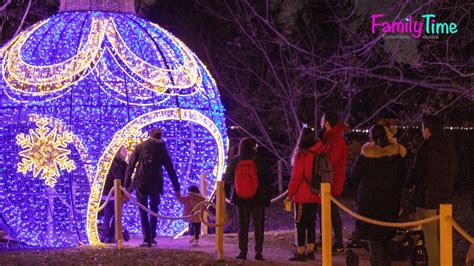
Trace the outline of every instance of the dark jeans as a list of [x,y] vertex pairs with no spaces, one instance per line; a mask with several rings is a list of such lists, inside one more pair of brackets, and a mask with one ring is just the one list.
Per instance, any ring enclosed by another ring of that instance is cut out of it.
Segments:
[[[297,204],[297,217],[299,212],[301,213],[301,217],[298,217],[296,221],[297,236],[298,247],[305,246],[306,237],[307,235],[307,244],[315,244],[316,236],[316,228],[315,230],[316,222],[316,216],[318,204],[314,203],[309,203],[305,204]],[[303,210],[299,210],[300,207]]]
[[261,205],[256,205],[240,204],[237,208],[238,212],[239,232],[238,231],[239,243],[239,247],[241,254],[247,255],[248,247],[248,234],[249,228],[250,218],[252,215],[254,229],[255,243],[255,251],[256,255],[261,255],[263,250],[264,234],[265,212],[265,206]]
[[[149,216],[147,212],[141,209],[140,208],[141,225],[142,227],[143,241],[147,243],[151,243],[155,239],[156,235],[157,219],[155,216]],[[145,190],[141,190],[137,189],[136,192],[138,201],[143,205],[148,208],[152,211],[156,213],[158,212],[158,206],[160,202],[160,196],[158,192],[154,193],[150,193],[149,191]]]
[[391,265],[390,260],[388,246],[388,242],[390,241],[370,241],[369,239],[368,243],[370,255],[371,263],[372,266],[389,266]]
[[103,226],[104,240],[105,242],[111,241],[114,237],[115,232],[114,227],[114,201],[110,200],[105,207],[104,210]]
[[[339,212],[339,208],[332,201],[331,203],[331,222],[333,227],[334,235],[334,245],[341,246],[343,246],[342,225],[342,220]],[[320,232],[322,231],[321,228],[321,206],[318,205],[318,216]]]
[[194,235],[194,238],[198,240],[200,236],[201,230],[201,223],[199,222],[197,223],[190,223],[189,228],[190,226],[190,233]]

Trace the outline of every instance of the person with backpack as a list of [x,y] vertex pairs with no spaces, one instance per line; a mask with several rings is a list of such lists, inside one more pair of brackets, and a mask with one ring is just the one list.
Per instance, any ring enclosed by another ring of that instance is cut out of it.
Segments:
[[225,173],[225,183],[232,186],[230,201],[237,206],[239,228],[238,237],[240,253],[236,259],[246,260],[248,251],[248,236],[250,217],[252,217],[255,237],[255,260],[264,260],[262,253],[263,252],[265,213],[265,207],[270,206],[271,196],[270,188],[271,180],[270,176],[260,160],[257,156],[257,144],[255,139],[251,138],[244,138],[240,141],[238,153],[230,162]]
[[[322,140],[326,148],[325,152],[332,164],[333,177],[333,181],[331,185],[331,194],[335,197],[340,197],[342,193],[346,177],[346,167],[348,155],[348,148],[343,135],[349,130],[348,126],[339,121],[339,117],[334,112],[325,112],[322,117],[321,122],[321,128],[323,129],[322,136]],[[339,208],[331,201],[331,219],[334,235],[334,242],[332,249],[333,253],[341,253],[345,251],[343,240],[342,230],[343,226],[341,216],[339,212]],[[319,206],[318,212],[320,229],[321,229],[321,211]],[[316,243],[319,250],[322,246],[322,242]]]
[[[401,145],[388,139],[385,128],[381,125],[376,125],[370,128],[370,142],[364,144],[361,149],[361,155],[357,160],[353,169],[351,177],[351,181],[357,189],[357,212],[361,215],[374,219],[387,222],[398,222],[399,216],[402,186],[405,181],[406,173],[406,169],[404,159],[405,148]],[[391,239],[395,236],[396,228],[375,225],[356,220],[356,230],[361,237],[368,240],[369,251],[370,253],[371,265],[382,266],[390,265],[390,259],[388,246]]]
[[[156,213],[160,202],[160,195],[163,195],[163,171],[162,167],[164,166],[172,183],[175,192],[178,197],[180,196],[180,185],[172,162],[169,155],[165,142],[161,139],[162,133],[162,129],[152,129],[150,132],[150,137],[146,140],[138,145],[136,147],[130,158],[129,164],[126,171],[125,188],[130,192],[136,189],[137,200],[144,206],[149,206],[150,210]],[[139,246],[150,246],[156,243],[155,239],[156,237],[157,217],[153,216],[149,217],[148,213],[140,208],[140,213],[143,238],[143,243]],[[135,171],[135,176],[132,181],[132,176]]]
[[[288,260],[293,261],[299,261],[314,260],[314,255],[316,236],[315,224],[316,220],[317,207],[321,200],[318,191],[314,191],[315,187],[313,180],[315,169],[315,164],[321,157],[317,156],[324,154],[325,148],[321,141],[317,141],[317,136],[314,130],[310,128],[303,128],[300,134],[297,145],[292,157],[292,164],[293,166],[292,173],[288,188],[288,199],[292,201],[295,205],[295,219],[297,234],[297,245],[298,243],[297,252]],[[306,246],[306,238],[307,240],[307,249]],[[319,182],[323,181],[322,178]]]

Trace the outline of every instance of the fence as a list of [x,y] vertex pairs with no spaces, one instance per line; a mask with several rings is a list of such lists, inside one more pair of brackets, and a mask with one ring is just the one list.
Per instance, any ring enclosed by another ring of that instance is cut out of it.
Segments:
[[439,220],[440,222],[440,265],[447,266],[453,266],[453,260],[452,229],[453,227],[472,244],[474,243],[474,238],[470,235],[458,225],[452,216],[452,204],[440,204],[440,214],[438,215],[421,220],[412,222],[401,223],[385,222],[372,219],[359,215],[348,208],[330,194],[330,183],[322,183],[321,188],[322,221],[322,262],[323,266],[331,266],[332,264],[331,226],[331,200],[339,207],[353,217],[362,221],[380,226],[393,227],[412,227]]
[[[226,222],[225,193],[224,186],[224,181],[216,181],[216,188],[209,198],[195,206],[190,215],[178,217],[163,216],[150,210],[131,195],[122,185],[120,179],[116,179],[114,182],[114,188],[109,193],[104,203],[99,207],[99,211],[105,207],[110,199],[112,194],[114,194],[115,225],[116,247],[118,249],[123,249],[122,222],[122,193],[141,209],[158,218],[173,220],[178,220],[190,218],[193,215],[199,213],[200,220],[204,225],[207,232],[207,227],[216,227],[215,238],[215,245],[217,260],[221,261],[224,260],[223,244],[224,240],[224,229],[223,227]],[[215,216],[207,209],[211,206],[217,211]],[[214,219],[216,223],[210,223],[208,220],[208,216]],[[215,196],[216,202],[215,204],[212,202]]]

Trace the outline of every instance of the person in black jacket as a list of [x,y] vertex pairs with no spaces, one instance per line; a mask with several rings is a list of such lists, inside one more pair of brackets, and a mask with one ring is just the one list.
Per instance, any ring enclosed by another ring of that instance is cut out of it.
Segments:
[[258,181],[259,186],[255,196],[249,199],[242,199],[238,197],[236,192],[235,187],[231,188],[231,202],[237,206],[239,227],[238,233],[240,254],[236,258],[246,260],[248,248],[248,234],[250,218],[252,215],[255,237],[255,260],[263,260],[262,252],[263,250],[265,217],[265,207],[270,206],[271,196],[270,186],[271,184],[271,179],[265,167],[262,166],[262,163],[256,155],[257,151],[257,144],[254,138],[245,138],[240,141],[238,155],[231,159],[225,174],[225,181],[227,185],[233,186],[236,167],[240,160],[253,160],[256,166]]
[[[402,186],[405,181],[406,174],[404,160],[402,156],[404,147],[395,142],[389,142],[384,127],[380,125],[376,125],[371,128],[370,135],[371,141],[363,145],[361,151],[361,155],[356,162],[352,173],[351,180],[357,189],[357,212],[362,215],[377,220],[389,222],[397,222],[399,217],[401,193]],[[356,220],[356,230],[361,237],[368,240],[369,249],[371,260],[371,265],[381,266],[390,265],[390,260],[388,248],[389,240],[396,234],[396,229],[391,227],[383,227]]]
[[[458,165],[457,156],[453,144],[449,141],[444,133],[443,124],[441,120],[437,117],[429,115],[425,115],[422,119],[422,132],[424,141],[417,152],[413,167],[407,183],[407,187],[414,187],[415,195],[415,204],[418,208],[417,209],[418,218],[427,218],[439,214],[439,205],[443,203],[448,203],[452,202],[454,178],[457,173]],[[422,225],[425,240],[429,265],[440,265],[439,250],[438,227],[437,221]]]
[[[114,158],[110,167],[110,169],[106,178],[104,186],[102,199],[105,200],[110,192],[114,186],[114,180],[117,179],[124,181],[127,164],[125,160],[127,153],[125,147],[121,147],[119,151]],[[112,197],[107,204],[104,209],[103,227],[104,241],[106,243],[113,243],[114,235],[114,231],[112,226],[110,226],[114,224],[114,219],[111,218],[114,216],[114,201]]]
[[[126,173],[125,186],[129,192],[136,190],[138,201],[145,206],[149,206],[150,210],[156,213],[160,202],[160,195],[163,195],[163,171],[162,167],[164,166],[170,178],[175,192],[178,196],[180,192],[180,187],[176,173],[165,143],[161,140],[162,134],[161,129],[153,129],[150,133],[150,138],[137,146],[131,156]],[[140,246],[150,246],[156,243],[155,239],[156,235],[157,218],[154,216],[149,217],[146,211],[140,209],[141,223],[144,242]],[[132,182],[132,176],[135,170],[135,176]]]

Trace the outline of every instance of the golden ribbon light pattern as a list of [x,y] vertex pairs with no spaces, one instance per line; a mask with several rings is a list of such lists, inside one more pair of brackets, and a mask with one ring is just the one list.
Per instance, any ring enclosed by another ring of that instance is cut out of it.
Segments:
[[[1,50],[0,56],[4,57],[3,76],[10,88],[16,92],[34,96],[42,96],[63,91],[85,77],[94,70],[103,75],[105,85],[122,94],[124,93],[123,80],[117,80],[117,75],[111,75],[104,62],[104,53],[108,52],[122,69],[126,75],[139,85],[139,90],[144,88],[156,93],[165,94],[173,94],[174,90],[186,89],[192,93],[195,89],[188,90],[194,86],[199,87],[202,81],[194,54],[179,40],[157,25],[153,24],[162,34],[167,35],[169,39],[179,43],[178,50],[174,52],[182,55],[182,63],[174,61],[171,68],[161,68],[149,63],[138,56],[129,48],[117,28],[114,18],[103,13],[95,13],[91,23],[91,27],[85,43],[74,56],[62,62],[53,65],[39,66],[32,65],[24,61],[22,57],[23,48],[33,33],[50,19],[42,21],[13,40]],[[163,49],[163,58],[175,58],[170,49]],[[163,38],[151,31],[147,33],[153,38]],[[111,45],[104,45],[106,39]]]

